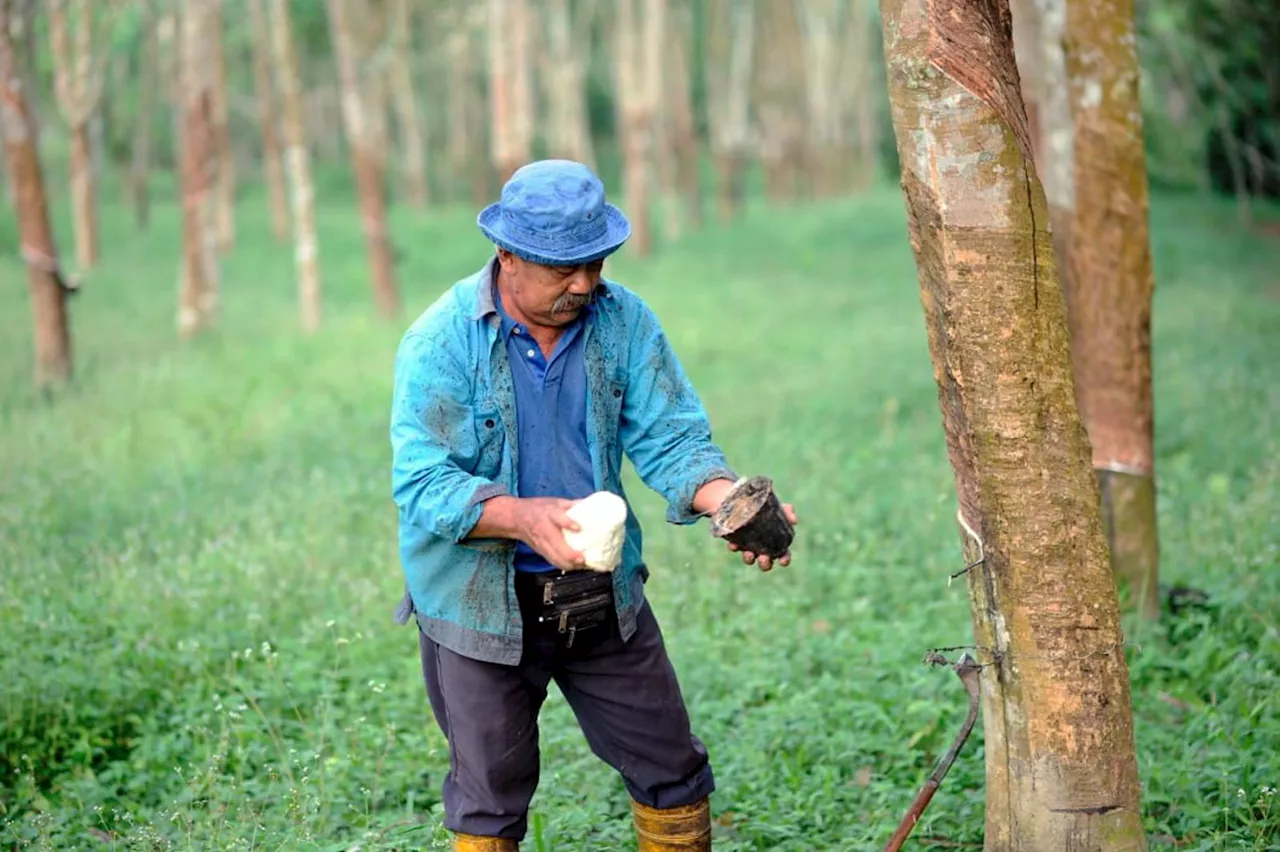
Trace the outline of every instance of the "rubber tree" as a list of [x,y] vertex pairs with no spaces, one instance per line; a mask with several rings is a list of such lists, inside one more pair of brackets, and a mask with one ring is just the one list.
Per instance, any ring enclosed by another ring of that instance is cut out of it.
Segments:
[[1157,523],[1154,471],[1154,410],[1150,333],[1154,279],[1149,237],[1148,196],[1133,0],[1020,0],[1014,8],[1015,40],[1023,96],[1033,117],[1032,138],[1047,197],[1068,317],[1078,402],[1090,440],[1113,571],[1143,617],[1159,616]]
[[177,323],[180,336],[191,337],[215,323],[219,305],[218,214],[219,158],[214,112],[215,62],[207,32],[215,19],[214,0],[186,0],[182,7],[178,50],[180,97],[179,174],[182,203],[182,228],[183,260]]
[[1035,171],[1013,53],[1008,0],[881,0],[881,12],[891,109],[912,247],[943,425],[958,501],[958,517],[982,687],[986,789],[985,848],[991,852],[1138,852],[1145,849],[1125,647],[1087,438],[1076,401],[1065,307],[1052,248],[1046,197]]
[[72,374],[72,351],[66,303],[68,290],[60,270],[48,208],[43,173],[38,151],[36,119],[27,98],[24,76],[19,68],[11,36],[11,19],[15,14],[15,0],[0,0],[0,133],[3,137],[6,160],[19,230],[21,256],[27,268],[34,328],[34,379],[36,387],[42,389],[68,381]]

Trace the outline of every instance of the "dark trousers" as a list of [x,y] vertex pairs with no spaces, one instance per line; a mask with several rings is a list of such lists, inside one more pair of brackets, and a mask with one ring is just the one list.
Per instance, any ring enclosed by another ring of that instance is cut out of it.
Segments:
[[632,798],[645,805],[661,809],[692,803],[712,793],[714,781],[706,749],[692,733],[685,704],[658,624],[647,602],[638,616],[637,631],[627,643],[621,639],[615,618],[577,633],[571,641],[552,624],[537,625],[534,593],[524,581],[516,583],[525,622],[525,649],[518,667],[478,661],[456,654],[419,632],[424,681],[434,716],[450,745],[450,770],[442,785],[446,829],[473,835],[522,839],[527,831],[527,809],[539,781],[538,715],[553,679],[575,715],[593,753],[618,772]]

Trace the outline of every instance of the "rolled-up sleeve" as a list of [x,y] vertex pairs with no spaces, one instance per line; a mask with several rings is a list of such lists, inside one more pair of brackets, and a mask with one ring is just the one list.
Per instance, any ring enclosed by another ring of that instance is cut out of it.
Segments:
[[624,449],[642,481],[665,499],[668,505],[667,521],[676,524],[689,524],[701,517],[693,511],[693,501],[699,487],[717,478],[738,479],[720,448],[714,443],[709,419],[700,399],[653,312],[639,301],[629,353],[630,370],[622,409],[621,436]]
[[478,449],[468,375],[461,367],[458,346],[443,335],[414,330],[403,338],[396,353],[390,427],[392,454],[392,498],[400,510],[401,522],[456,543],[466,538],[481,516],[484,500],[507,492],[505,486],[467,471],[475,468]]

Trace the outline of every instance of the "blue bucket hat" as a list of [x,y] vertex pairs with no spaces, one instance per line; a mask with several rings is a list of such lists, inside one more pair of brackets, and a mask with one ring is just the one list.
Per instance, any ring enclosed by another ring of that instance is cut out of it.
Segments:
[[571,160],[547,159],[530,163],[515,171],[503,188],[500,200],[484,208],[476,218],[480,230],[495,244],[530,262],[551,266],[574,265],[600,259],[616,251],[631,235],[631,226],[621,210],[606,201],[603,183],[587,166]]

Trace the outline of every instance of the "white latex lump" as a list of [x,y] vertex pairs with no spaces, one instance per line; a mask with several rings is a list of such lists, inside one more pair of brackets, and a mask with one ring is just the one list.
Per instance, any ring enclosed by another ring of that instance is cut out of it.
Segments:
[[580,531],[563,530],[563,534],[567,544],[584,555],[587,568],[597,571],[611,572],[620,564],[627,514],[627,506],[624,500],[613,492],[599,491],[575,503],[567,512],[581,527]]

